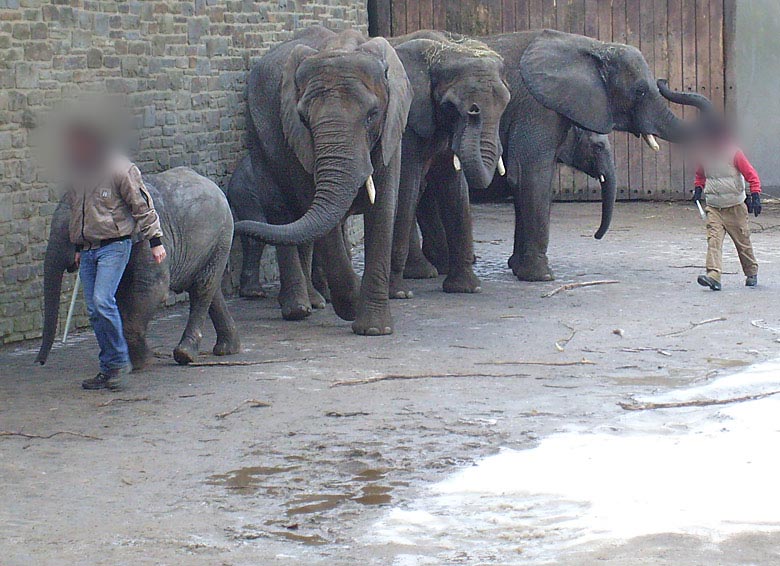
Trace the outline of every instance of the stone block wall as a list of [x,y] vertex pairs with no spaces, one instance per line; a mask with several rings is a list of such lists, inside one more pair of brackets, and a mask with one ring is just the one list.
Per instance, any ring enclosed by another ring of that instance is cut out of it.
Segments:
[[[245,75],[253,60],[276,43],[290,38],[296,29],[319,23],[336,30],[351,27],[367,32],[366,2],[358,0],[286,0],[264,1],[234,0],[57,0],[49,3],[35,0],[0,0],[0,344],[40,336],[42,300],[42,263],[51,214],[55,208],[56,190],[33,159],[33,132],[50,106],[84,92],[105,90],[125,94],[140,126],[140,145],[134,158],[143,172],[151,173],[186,164],[223,186],[243,152],[243,94]],[[65,305],[74,277],[67,276],[62,300]],[[85,322],[81,312],[77,322]]]

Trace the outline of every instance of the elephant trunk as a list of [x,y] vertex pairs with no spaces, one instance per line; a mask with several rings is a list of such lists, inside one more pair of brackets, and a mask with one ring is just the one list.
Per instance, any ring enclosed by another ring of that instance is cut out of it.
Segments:
[[594,237],[599,240],[603,238],[610,226],[617,194],[617,182],[614,163],[609,163],[606,167],[602,169],[603,172],[600,177],[602,205],[601,223]]
[[[312,203],[302,217],[291,223],[283,225],[276,225],[252,221],[242,221],[235,224],[236,233],[259,239],[273,245],[296,246],[315,241],[323,237],[340,223],[348,213],[361,187],[366,183],[370,198],[373,202],[373,181],[371,177],[371,161],[367,151],[364,158],[355,158],[355,154],[361,153],[347,143],[331,141],[348,139],[344,134],[345,128],[328,135],[322,131],[314,137],[316,159],[315,166],[315,191]],[[328,142],[317,141],[330,137]]]
[[668,81],[660,78],[657,83],[661,95],[669,101],[677,104],[693,106],[704,112],[708,112],[712,111],[712,102],[706,97],[697,93],[688,93],[671,90],[668,85]]
[[470,113],[466,121],[466,125],[460,137],[454,145],[453,149],[459,156],[465,176],[470,188],[479,190],[487,188],[492,181],[501,152],[497,144],[498,136],[497,127],[484,124],[479,115]]
[[668,141],[675,143],[685,142],[696,136],[713,123],[716,118],[711,102],[704,96],[697,93],[687,93],[672,91],[664,80],[659,80],[658,85],[660,93],[666,100],[678,104],[695,107],[700,111],[699,119],[692,123],[688,123],[675,116],[667,106],[660,110],[661,118],[656,121],[659,136]]
[[44,263],[44,323],[42,341],[40,348],[35,360],[42,365],[46,362],[54,341],[58,323],[60,300],[63,276],[65,268],[60,262],[51,240],[48,245]]

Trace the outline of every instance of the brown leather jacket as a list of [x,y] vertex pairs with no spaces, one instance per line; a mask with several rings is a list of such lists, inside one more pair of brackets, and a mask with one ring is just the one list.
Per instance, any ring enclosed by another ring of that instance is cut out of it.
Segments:
[[66,195],[71,207],[69,230],[70,239],[79,250],[99,247],[104,242],[132,236],[137,232],[144,239],[149,240],[152,247],[159,245],[162,232],[159,219],[151,196],[143,183],[139,169],[125,157],[117,156],[108,161],[106,166],[88,180],[84,179],[73,184]]

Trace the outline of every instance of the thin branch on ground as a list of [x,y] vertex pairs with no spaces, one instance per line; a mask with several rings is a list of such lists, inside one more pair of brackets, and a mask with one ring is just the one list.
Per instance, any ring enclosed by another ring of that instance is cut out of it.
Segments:
[[631,403],[623,402],[618,403],[621,408],[630,411],[638,411],[674,408],[697,407],[714,406],[746,402],[758,400],[780,394],[779,390],[770,392],[725,399],[705,399],[677,402],[655,403],[640,403],[633,400]]
[[559,367],[586,365],[596,365],[596,362],[583,358],[582,360],[576,361],[556,362],[534,361],[506,361],[484,362],[475,362],[475,365],[495,365],[499,366],[510,365],[550,366]]
[[[640,347],[636,348],[625,348],[621,349],[622,352],[631,353],[651,352],[655,352],[659,354],[664,356],[671,357],[672,355],[671,351],[659,348],[645,347]],[[674,350],[677,351],[682,351],[680,350]]]
[[573,339],[577,332],[577,330],[565,323],[560,323],[565,327],[570,330],[570,335],[566,338],[555,342],[555,347],[559,352],[563,352],[567,344]]
[[254,399],[247,399],[242,402],[231,410],[221,413],[216,414],[215,417],[218,419],[223,419],[229,416],[238,412],[244,408],[248,406],[250,408],[260,408],[269,407],[272,405],[266,402]]
[[542,298],[549,298],[561,292],[568,291],[574,289],[593,286],[600,285],[614,284],[621,283],[617,280],[598,280],[595,281],[571,283],[563,285],[549,292],[542,295]]
[[226,361],[204,362],[194,362],[186,365],[189,367],[226,367],[249,366],[263,365],[281,363],[288,363],[309,361],[309,358],[299,358],[297,359],[277,359],[253,361]]
[[62,435],[94,440],[104,440],[100,437],[71,431],[59,431],[46,435],[33,434],[20,431],[0,431],[0,437],[20,437],[28,439],[50,439]]
[[338,381],[330,385],[331,388],[336,387],[362,385],[371,384],[384,381],[427,379],[464,378],[522,378],[531,377],[527,374],[522,373],[510,374],[468,373],[444,373],[440,374],[414,374],[410,375],[396,374],[390,374],[377,376],[361,379]]
[[329,411],[324,414],[328,417],[341,418],[346,418],[360,416],[368,416],[371,414],[366,412],[361,411],[347,412]]
[[666,337],[679,335],[704,325],[728,320],[724,317],[717,317],[715,318],[709,319],[698,322],[690,322],[690,327],[681,330],[673,331],[668,333],[658,334],[657,337]]
[[760,329],[767,330],[776,334],[780,334],[780,328],[769,326],[764,319],[751,320],[751,325],[755,327]]
[[148,397],[138,397],[134,398],[113,398],[108,401],[101,403],[96,406],[101,407],[106,407],[114,404],[123,403],[129,403],[147,401],[151,399]]

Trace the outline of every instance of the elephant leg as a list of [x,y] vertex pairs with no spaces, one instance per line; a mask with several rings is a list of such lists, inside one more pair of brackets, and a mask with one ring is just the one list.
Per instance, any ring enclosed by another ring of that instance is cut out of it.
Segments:
[[426,190],[422,197],[418,206],[417,219],[422,236],[422,252],[427,260],[435,267],[439,274],[446,275],[449,271],[449,253],[444,225],[442,221],[438,196],[434,191]]
[[230,313],[224,298],[221,288],[218,288],[212,300],[208,313],[214,326],[217,336],[216,343],[213,349],[215,355],[220,356],[238,353],[240,350],[240,340],[237,332],[235,323]]
[[341,225],[338,225],[321,240],[315,244],[315,253],[322,260],[331,294],[331,302],[337,315],[344,320],[352,321],[356,319],[360,300],[360,279],[355,273],[346,247]]
[[415,217],[421,181],[423,177],[422,172],[424,155],[421,141],[414,133],[408,133],[403,136],[401,169],[398,193],[398,205],[392,235],[391,274],[389,288],[389,295],[391,299],[408,299],[413,297],[413,293],[404,279],[404,275],[409,249],[410,235],[415,228]]
[[409,242],[409,247],[406,265],[404,271],[404,278],[409,279],[425,279],[438,277],[439,273],[436,267],[430,263],[423,253],[422,244],[416,223],[412,227]]
[[[389,302],[389,289],[391,266],[391,256],[393,249],[393,232],[397,195],[396,188],[400,173],[401,152],[397,151],[384,170],[380,170],[378,176],[376,203],[364,214],[365,236],[365,268],[361,286],[360,301],[357,317],[352,327],[355,334],[372,336],[392,334],[393,324]],[[398,275],[403,275],[402,268]]]
[[547,251],[549,240],[549,230],[553,176],[556,171],[554,156],[524,166],[519,194],[515,198],[516,221],[515,248],[509,264],[518,279],[526,281],[550,281],[555,279],[549,266]]
[[277,246],[277,255],[280,277],[280,289],[278,300],[282,310],[283,319],[292,321],[301,320],[309,316],[312,310],[307,285],[307,277],[305,276],[298,248],[294,246]]
[[327,302],[331,302],[331,294],[322,260],[320,253],[315,250],[312,259],[312,271],[311,276],[312,284],[314,287]]
[[326,305],[326,300],[319,292],[314,285],[313,280],[313,255],[314,243],[298,246],[298,252],[303,272],[306,279],[308,296],[310,304],[313,309],[324,309]]
[[242,265],[240,277],[239,296],[247,298],[264,298],[267,296],[260,283],[260,270],[261,260],[265,245],[262,241],[242,235],[240,238],[242,246]]
[[449,255],[449,272],[443,283],[443,291],[450,293],[476,293],[481,292],[481,282],[473,271],[474,258],[472,224],[468,194],[468,186],[463,173],[452,170],[443,186],[446,192],[439,201],[441,216],[446,235]]
[[133,371],[138,371],[147,366],[153,356],[153,352],[148,346],[146,338],[148,326],[160,306],[167,297],[169,285],[169,277],[167,269],[157,270],[152,266],[150,257],[148,263],[144,260],[144,269],[150,267],[154,271],[153,275],[141,273],[137,266],[139,261],[138,250],[134,250],[131,262],[120,285],[116,297],[123,323],[123,333],[128,346],[129,355]]
[[188,289],[189,301],[189,317],[183,335],[173,353],[175,361],[180,364],[184,365],[195,361],[199,354],[199,348],[202,337],[202,327],[209,310],[218,285],[212,281],[205,283],[198,281]]

